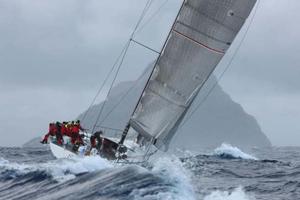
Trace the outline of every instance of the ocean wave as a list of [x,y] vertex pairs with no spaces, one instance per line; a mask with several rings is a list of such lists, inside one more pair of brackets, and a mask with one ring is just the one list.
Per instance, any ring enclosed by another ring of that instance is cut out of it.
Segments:
[[[163,156],[153,158],[149,163],[150,166],[148,166],[145,168],[139,166],[136,169],[136,177],[141,177],[139,183],[141,187],[137,187],[132,190],[126,199],[145,200],[153,200],[151,199],[160,200],[192,200],[196,199],[190,179],[190,173],[184,167],[182,162],[177,157],[173,156],[169,157]],[[133,179],[131,184],[135,185],[135,181]]]
[[35,175],[32,173],[36,172],[37,173],[41,171],[37,168],[36,167],[24,164],[22,164],[12,163],[7,160],[0,158],[0,180],[8,180],[17,178],[25,175],[30,174]]
[[[156,154],[150,158],[150,165],[118,164],[96,157],[54,160],[45,153],[44,156],[34,155],[27,155],[25,149],[7,149],[0,157],[0,199],[17,199],[21,200],[34,199],[44,200],[55,199],[71,199],[75,200],[86,199],[94,200],[101,199],[142,200],[192,200],[196,199],[207,200],[251,200],[255,198],[260,199],[286,199],[291,200],[298,199],[300,169],[298,160],[294,158],[290,159],[294,154],[282,154],[276,150],[272,152],[258,151],[262,158],[268,158],[276,160],[261,160],[257,161],[237,159],[233,160],[221,158],[215,154],[193,156],[183,159],[165,154]],[[235,187],[242,185],[244,189]]]
[[231,192],[223,191],[215,191],[208,195],[209,196],[204,197],[204,200],[255,200],[255,198],[254,197],[249,195],[244,192],[242,187],[239,187],[237,188]]
[[231,159],[239,159],[254,160],[258,160],[257,158],[253,156],[246,153],[242,152],[239,148],[231,146],[230,144],[223,143],[222,145],[214,150],[214,155],[215,155],[222,158]]
[[92,172],[103,169],[108,168],[113,166],[106,160],[97,156],[91,157],[78,158],[55,160],[43,163],[29,164],[10,162],[0,157],[0,179],[12,179],[20,177],[28,174],[35,175],[42,175],[46,174],[51,177],[56,181],[60,182],[64,182],[73,179],[78,175],[83,173]]
[[191,184],[191,179],[190,177],[192,176],[189,171],[185,168],[183,163],[180,160],[180,159],[175,156],[170,156],[172,157],[161,157],[157,159],[155,159],[155,162],[152,169],[152,173],[157,174],[164,178],[167,182],[174,185],[173,191],[167,195],[167,198],[159,198],[162,199],[168,199],[191,200],[195,199],[195,195],[193,186]]
[[[44,163],[26,164],[11,162],[0,157],[0,181],[13,180],[13,182],[8,182],[10,187],[15,189],[15,193],[9,194],[4,193],[3,195],[12,195],[14,197],[20,197],[25,198],[27,191],[24,191],[24,195],[17,191],[20,183],[26,187],[26,185],[39,184],[41,183],[35,183],[45,181],[54,187],[54,184],[58,184],[60,189],[57,189],[55,193],[44,193],[38,194],[38,199],[54,199],[58,198],[63,199],[67,196],[69,198],[78,199],[87,198],[86,193],[83,194],[75,189],[79,187],[83,190],[90,191],[89,198],[94,199],[98,197],[117,199],[143,199],[147,200],[153,199],[195,200],[194,196],[193,187],[190,182],[189,173],[183,166],[182,162],[176,157],[162,157],[155,159],[149,163],[150,166],[144,167],[137,165],[132,165],[116,164],[99,157],[87,157],[83,158],[63,159],[49,161]],[[38,191],[34,189],[30,193],[34,194]],[[63,190],[66,186],[69,190]]]

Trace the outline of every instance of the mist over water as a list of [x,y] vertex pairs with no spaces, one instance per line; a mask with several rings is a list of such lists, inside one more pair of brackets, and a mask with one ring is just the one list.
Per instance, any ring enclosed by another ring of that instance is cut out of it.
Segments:
[[0,199],[129,199],[149,199],[210,200],[276,200],[283,199],[294,200],[300,198],[300,157],[293,156],[300,153],[300,148],[289,148],[255,149],[249,154],[228,144],[224,144],[210,154],[189,156],[182,158],[170,155],[160,156],[152,159],[148,165],[139,165],[117,164],[98,157],[91,157],[57,160],[51,156],[51,152],[46,148],[0,148]]

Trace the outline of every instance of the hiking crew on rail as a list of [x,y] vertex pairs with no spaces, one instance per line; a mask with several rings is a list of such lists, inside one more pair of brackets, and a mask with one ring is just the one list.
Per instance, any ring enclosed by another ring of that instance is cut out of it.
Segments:
[[82,128],[80,124],[80,120],[75,121],[77,122],[71,121],[72,122],[67,122],[59,123],[61,122],[51,123],[49,125],[49,130],[47,134],[46,134],[41,142],[43,144],[49,143],[48,142],[49,135],[50,136],[55,136],[56,138],[56,143],[59,145],[63,145],[64,141],[63,140],[63,136],[66,136],[70,138],[71,140],[71,144],[75,145],[84,145],[84,143],[82,139],[82,137],[79,132],[82,131],[86,130]]
[[51,135],[52,142],[60,146],[63,146],[69,150],[83,155],[95,155],[97,154],[105,158],[112,160],[116,159],[116,153],[118,152],[122,154],[122,157],[124,159],[126,155],[123,155],[128,149],[124,147],[119,149],[119,144],[107,138],[103,137],[103,131],[97,131],[89,136],[89,141],[82,139],[86,139],[86,137],[90,135],[86,134],[80,134],[80,131],[86,131],[81,127],[79,119],[75,122],[74,121],[70,122],[61,122],[63,123],[58,122],[49,124],[49,130],[47,134],[46,134],[41,142],[43,144],[48,144],[48,139]]

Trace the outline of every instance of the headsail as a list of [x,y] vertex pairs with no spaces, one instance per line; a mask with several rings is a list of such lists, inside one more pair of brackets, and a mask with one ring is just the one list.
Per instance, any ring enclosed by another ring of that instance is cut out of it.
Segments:
[[231,44],[247,18],[256,2],[256,0],[185,0],[169,36],[166,44],[156,64],[153,72],[134,113],[130,120],[130,126],[160,149],[167,150],[169,143],[191,104],[206,81],[220,61]]

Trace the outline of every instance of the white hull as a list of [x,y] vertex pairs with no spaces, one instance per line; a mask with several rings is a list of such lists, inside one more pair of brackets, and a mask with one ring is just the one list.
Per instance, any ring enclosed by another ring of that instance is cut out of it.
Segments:
[[59,159],[60,158],[70,158],[78,156],[74,153],[66,149],[51,142],[50,143],[50,147],[51,151],[54,156],[55,157]]
[[[70,150],[66,149],[65,148],[55,144],[51,142],[50,143],[50,149],[52,153],[57,159],[68,158],[81,157],[85,157],[85,155],[83,154],[79,154],[81,155],[71,152]],[[129,154],[128,159],[120,161],[120,162],[129,163],[140,163],[144,162],[145,157],[143,152],[136,153],[138,152],[132,153],[134,152],[129,152]],[[96,152],[95,154],[91,154],[93,155],[97,155]]]

